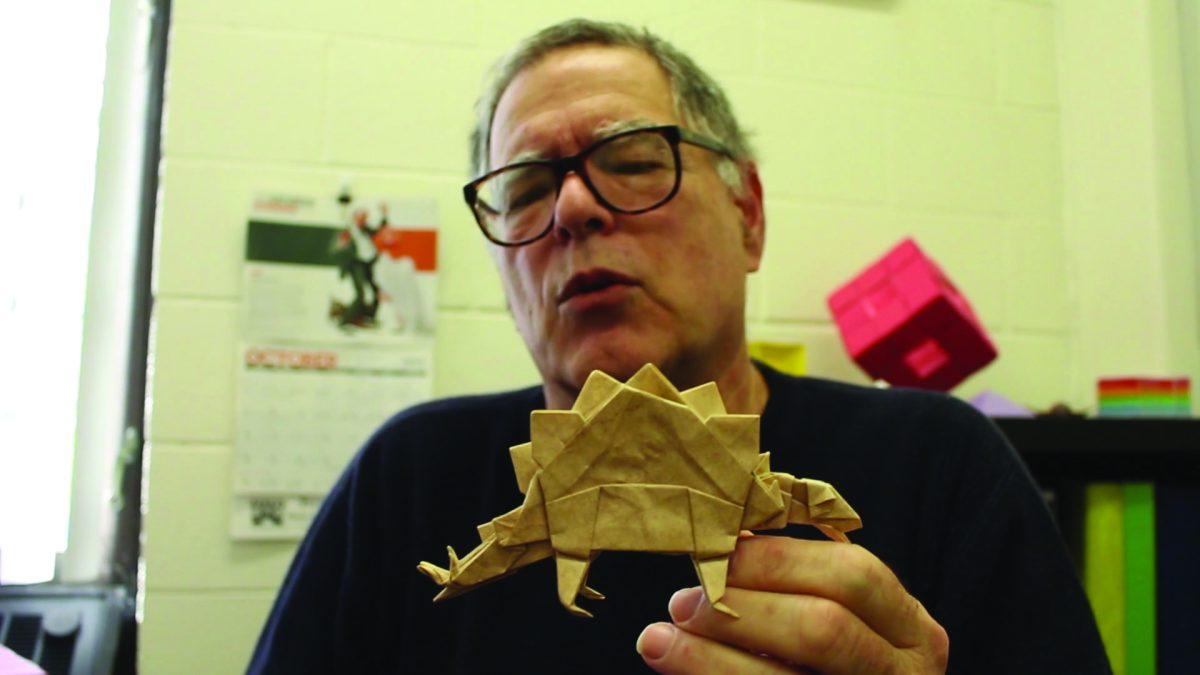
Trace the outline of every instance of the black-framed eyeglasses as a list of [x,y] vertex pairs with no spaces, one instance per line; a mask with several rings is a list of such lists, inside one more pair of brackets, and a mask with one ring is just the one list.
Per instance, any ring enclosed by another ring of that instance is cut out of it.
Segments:
[[491,241],[501,246],[520,246],[540,239],[553,229],[555,205],[565,177],[570,171],[578,174],[598,202],[612,211],[625,214],[639,214],[658,208],[673,198],[679,190],[682,172],[679,144],[685,142],[734,159],[733,153],[717,141],[671,124],[631,129],[603,138],[575,155],[551,160],[520,161],[486,173],[464,185],[463,195],[484,235]]

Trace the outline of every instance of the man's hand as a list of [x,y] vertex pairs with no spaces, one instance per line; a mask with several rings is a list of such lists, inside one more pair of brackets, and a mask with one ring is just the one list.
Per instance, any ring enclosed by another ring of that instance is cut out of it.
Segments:
[[636,645],[647,664],[660,673],[872,673],[945,673],[949,647],[948,635],[917,600],[908,594],[892,571],[866,549],[850,544],[810,541],[782,537],[757,536],[740,539],[731,560],[724,603],[740,614],[739,620],[712,609],[699,587],[677,591],[668,605],[674,623],[655,623],[644,630]]

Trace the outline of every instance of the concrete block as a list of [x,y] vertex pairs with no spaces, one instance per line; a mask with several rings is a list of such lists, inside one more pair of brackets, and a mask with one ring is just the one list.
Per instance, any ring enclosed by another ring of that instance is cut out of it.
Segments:
[[993,100],[995,88],[992,12],[991,4],[983,0],[923,0],[919,2],[904,3],[899,12],[899,28],[902,69],[901,87],[906,91],[987,100]]
[[1073,308],[1069,302],[1070,260],[1061,229],[1056,223],[1049,223],[1044,227],[1011,228],[1007,238],[1009,250],[1007,258],[1010,269],[1006,276],[1006,295],[1011,326],[1015,330],[1063,334],[1074,324]]
[[959,386],[953,393],[963,398],[969,398],[986,389],[994,390],[1017,402],[1035,409],[1044,409],[1059,401],[1065,401],[1077,406],[1083,402],[1071,399],[1071,385],[1074,365],[1072,341],[1069,337],[1000,333],[994,335],[999,353],[997,360]]
[[399,168],[459,177],[467,175],[467,138],[473,122],[473,106],[487,61],[482,52],[456,47],[431,47],[358,40],[336,40],[331,46],[327,111],[323,125],[327,146],[324,158],[327,162],[368,167]]
[[888,122],[885,102],[881,95],[818,85],[786,85],[737,81],[730,88],[734,103],[760,154],[764,189],[772,196],[797,197],[861,203],[879,203],[886,199],[886,155]]
[[152,405],[149,411],[150,439],[154,441],[183,441],[229,443],[232,439],[237,348],[237,311],[234,303],[226,301],[179,300],[165,299],[158,302],[153,316],[150,375]]
[[541,383],[540,377],[508,313],[485,313],[443,312],[439,317],[439,336],[435,349],[435,370],[434,395],[438,397],[508,390]]
[[[493,49],[497,58],[518,41],[554,23],[577,17],[606,21],[619,21],[635,26],[644,26],[661,34],[664,19],[681,10],[678,3],[651,3],[634,0],[581,0],[570,4],[532,0],[517,0],[505,3],[480,2],[477,9],[478,17],[476,38],[479,43]],[[692,5],[688,8],[704,17],[711,11],[709,7]]]
[[896,85],[899,44],[897,4],[892,2],[851,3],[835,2],[795,2],[788,0],[770,0],[762,4],[762,33],[763,69],[765,76],[784,82],[807,80],[889,89]]
[[996,115],[993,107],[944,100],[905,98],[898,101],[893,109],[891,154],[888,158],[893,201],[900,206],[994,214],[997,210],[998,157],[1001,140],[996,132]]
[[1026,217],[1059,221],[1062,217],[1064,184],[1059,114],[1054,111],[1044,111],[1021,107],[1002,109],[997,112],[997,137],[1004,140],[998,147],[999,165],[997,189],[998,207],[1001,212]]
[[150,464],[149,498],[143,526],[145,540],[146,584],[149,591],[239,590],[260,588],[272,592],[278,588],[294,555],[298,542],[234,542],[229,535],[233,449],[225,445],[181,446],[168,443],[155,443],[151,449]]
[[274,599],[275,591],[235,592],[194,592],[150,591],[146,596],[144,621],[139,625],[138,654],[138,672],[168,675],[188,675],[196,673],[227,673],[244,672]]
[[688,54],[706,71],[718,79],[720,83],[733,76],[743,76],[758,72],[761,67],[761,54],[764,43],[761,37],[761,3],[735,2],[695,3],[659,3],[633,2],[657,13],[647,26]]
[[274,30],[307,31],[343,36],[352,35],[385,37],[424,42],[464,43],[474,37],[478,0],[444,0],[434,3],[417,0],[345,0],[341,2],[326,2],[318,0],[255,0],[251,3],[234,0],[186,0],[172,4],[172,20],[176,23],[201,23]]
[[765,286],[765,318],[769,321],[830,322],[831,317],[824,300],[827,295],[905,234],[894,225],[894,219],[884,209],[849,206],[828,206],[779,201],[768,202],[768,230],[766,255],[763,270]]
[[1000,101],[1058,107],[1057,79],[1058,61],[1055,44],[1054,7],[1048,4],[1040,5],[1023,2],[1000,2],[995,5],[994,27],[997,61],[997,88]]
[[567,4],[525,1],[498,3],[479,3],[478,42],[484,45],[492,58],[497,58],[521,39],[556,22],[576,17],[623,22],[638,28],[646,27],[684,51],[709,73],[715,75],[746,75],[758,69],[760,56],[759,4],[744,2],[696,3],[674,2],[646,2],[639,0],[591,0]]
[[177,25],[172,30],[168,60],[163,146],[166,157],[182,155],[263,160],[313,161],[320,158],[322,122],[325,102],[325,42],[320,37],[240,32],[228,29]]

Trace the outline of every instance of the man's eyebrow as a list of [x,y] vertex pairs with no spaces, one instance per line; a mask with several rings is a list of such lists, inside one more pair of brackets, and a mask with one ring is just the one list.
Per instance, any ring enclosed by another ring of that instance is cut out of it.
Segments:
[[646,118],[633,118],[633,119],[614,121],[609,121],[601,123],[594,128],[592,134],[593,141],[599,140],[629,130],[661,125],[661,123],[650,120]]
[[[602,122],[594,127],[591,134],[593,143],[613,135],[629,130],[661,125],[661,123],[645,118],[633,118],[631,119]],[[528,149],[518,153],[508,160],[503,166],[529,161],[544,161],[551,158],[544,151],[535,149]]]
[[532,149],[528,149],[518,153],[507,161],[505,165],[514,164],[529,161],[540,161],[550,159],[543,151]]

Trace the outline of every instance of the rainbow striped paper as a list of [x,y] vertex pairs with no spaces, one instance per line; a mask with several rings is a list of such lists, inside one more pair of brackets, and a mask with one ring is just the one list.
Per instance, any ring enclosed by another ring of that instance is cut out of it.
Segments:
[[1113,377],[1098,379],[1099,416],[1108,417],[1187,417],[1191,416],[1190,379],[1186,377],[1166,378],[1132,377]]

